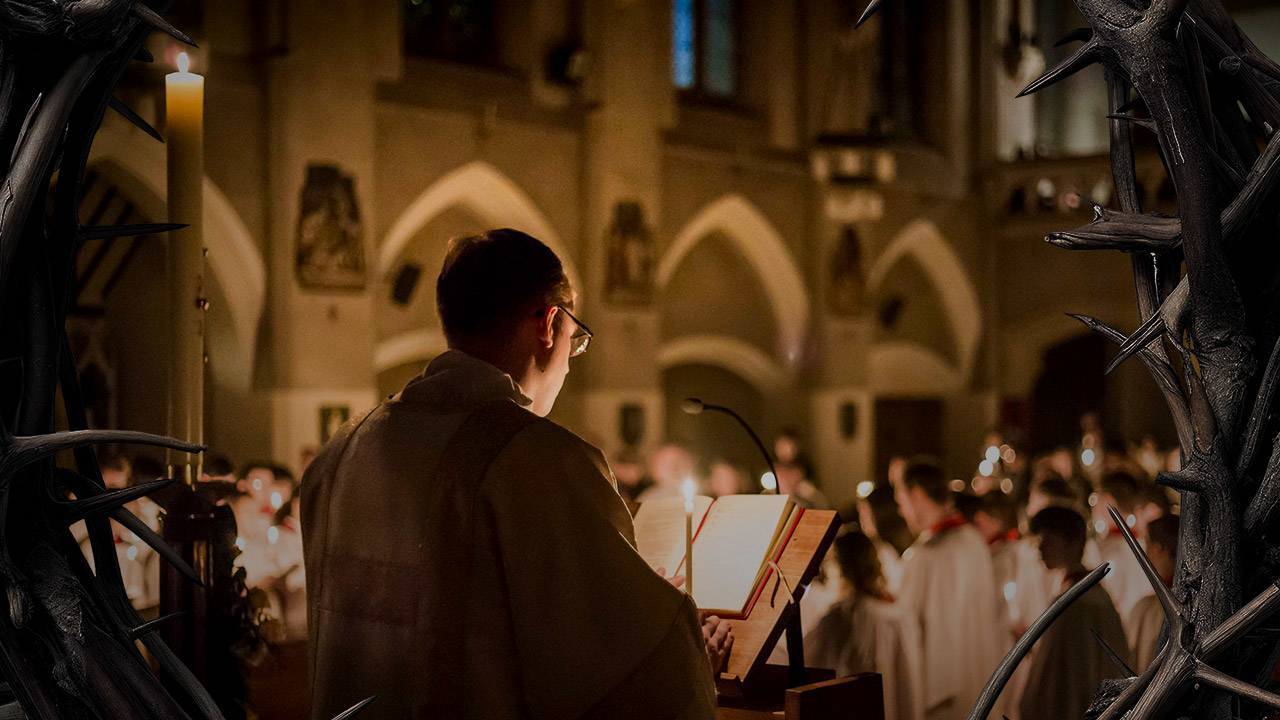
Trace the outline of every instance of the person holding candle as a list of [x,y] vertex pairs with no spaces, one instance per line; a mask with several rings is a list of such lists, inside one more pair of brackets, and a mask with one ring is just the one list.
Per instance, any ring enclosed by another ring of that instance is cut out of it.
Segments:
[[715,712],[714,674],[733,644],[726,622],[700,618],[691,599],[648,566],[636,551],[632,521],[601,452],[546,418],[562,388],[572,357],[584,352],[593,334],[577,317],[576,297],[557,256],[539,240],[506,228],[454,241],[437,280],[437,305],[449,348],[398,393],[363,417],[352,418],[319,452],[301,482],[314,718],[329,718],[372,694],[378,698],[360,717],[600,718],[712,718]]

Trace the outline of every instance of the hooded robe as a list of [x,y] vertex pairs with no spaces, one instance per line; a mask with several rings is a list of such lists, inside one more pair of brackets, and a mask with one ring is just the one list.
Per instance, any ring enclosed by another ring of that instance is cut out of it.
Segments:
[[[714,713],[714,687],[695,608],[684,595],[651,570],[635,550],[632,521],[600,452],[563,428],[524,409],[531,403],[511,378],[493,366],[458,351],[448,351],[431,362],[425,372],[363,419],[351,421],[316,457],[301,483],[314,717],[327,719],[371,694],[377,697],[360,719],[479,718],[711,718]],[[442,456],[467,459],[446,468]]]

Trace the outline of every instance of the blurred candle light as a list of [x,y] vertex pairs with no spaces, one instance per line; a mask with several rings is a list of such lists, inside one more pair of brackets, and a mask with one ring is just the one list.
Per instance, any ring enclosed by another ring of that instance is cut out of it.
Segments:
[[775,475],[771,472],[765,472],[760,479],[760,483],[766,494],[774,492],[777,490],[777,480]]
[[1011,494],[1014,488],[1014,484],[1012,479],[1006,477],[1001,480],[1000,485],[1000,489],[1002,493],[1007,494]]
[[988,459],[984,459],[979,465],[978,469],[981,476],[986,477],[990,477],[994,472],[994,462]]
[[126,556],[129,561],[136,561],[138,554],[138,548],[134,545],[130,545],[126,551]]
[[993,464],[999,461],[1001,456],[999,448],[993,445],[987,448],[985,454],[985,460],[990,463]]
[[267,531],[267,537],[269,544],[275,545],[279,538],[279,528],[276,526],[270,526]]
[[281,493],[277,491],[273,491],[270,495],[270,505],[273,510],[277,510],[283,505],[283,499]]
[[1096,453],[1094,449],[1090,448],[1085,448],[1081,454],[1081,462],[1087,467],[1092,467],[1092,466],[1096,460]]
[[869,480],[865,480],[858,483],[856,491],[859,498],[866,498],[874,491],[874,483]]
[[246,540],[242,537],[237,537],[235,541],[236,547],[242,552],[246,549],[247,545]]

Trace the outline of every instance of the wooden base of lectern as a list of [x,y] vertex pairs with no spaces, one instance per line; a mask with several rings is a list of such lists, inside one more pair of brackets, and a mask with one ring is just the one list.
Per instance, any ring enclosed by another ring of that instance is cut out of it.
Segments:
[[787,687],[788,669],[782,666],[766,665],[752,684],[760,695],[750,698],[722,699],[716,715],[717,720],[884,720],[882,677],[877,673],[866,673],[840,678],[831,678],[833,673],[829,670],[809,669],[811,682],[797,687]]
[[869,673],[835,679],[831,670],[769,665],[765,661],[788,624],[796,622],[799,598],[816,575],[822,560],[834,539],[839,524],[834,511],[806,510],[777,562],[782,578],[775,573],[767,581],[765,593],[755,604],[747,618],[729,620],[734,634],[734,648],[717,682],[719,708],[716,717],[723,720],[883,720],[882,682],[879,674]]

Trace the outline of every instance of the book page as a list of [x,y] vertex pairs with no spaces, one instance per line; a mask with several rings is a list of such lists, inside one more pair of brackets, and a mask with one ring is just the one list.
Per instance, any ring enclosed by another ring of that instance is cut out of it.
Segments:
[[770,495],[734,495],[719,498],[708,514],[694,544],[694,598],[699,608],[731,615],[740,614],[748,602],[766,562],[767,553],[778,543],[778,536],[791,516],[792,501],[788,496]]
[[[666,576],[672,576],[681,572],[685,554],[685,522],[684,501],[682,497],[669,497],[648,501],[641,505],[633,521],[638,553],[653,569],[665,568]],[[696,534],[704,516],[715,501],[706,496],[697,496],[694,500],[693,529]]]

